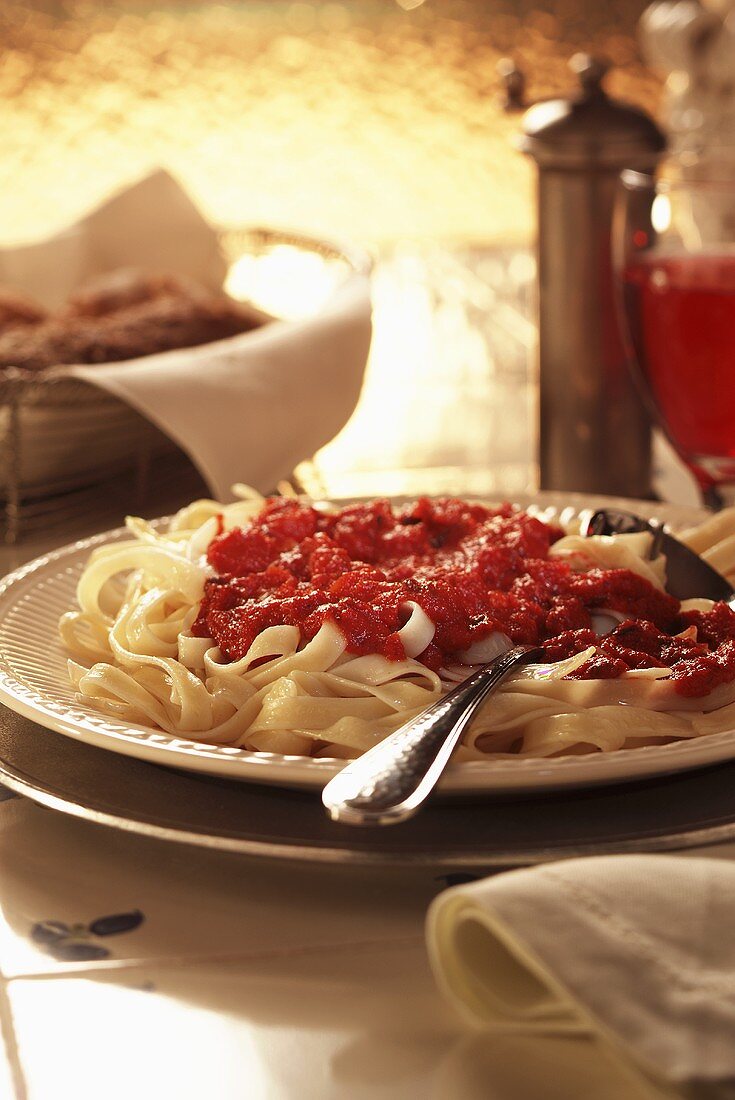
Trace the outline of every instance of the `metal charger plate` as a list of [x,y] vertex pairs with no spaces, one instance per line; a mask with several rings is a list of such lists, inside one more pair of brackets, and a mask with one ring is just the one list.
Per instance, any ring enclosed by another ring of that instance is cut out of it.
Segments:
[[316,792],[274,788],[174,770],[87,745],[44,729],[4,707],[0,715],[0,783],[50,808],[91,821],[153,837],[254,856],[326,863],[445,868],[511,867],[582,855],[676,850],[735,839],[735,761],[652,780],[528,797],[501,795],[435,801],[411,822],[387,828],[365,829],[337,825],[328,820]]

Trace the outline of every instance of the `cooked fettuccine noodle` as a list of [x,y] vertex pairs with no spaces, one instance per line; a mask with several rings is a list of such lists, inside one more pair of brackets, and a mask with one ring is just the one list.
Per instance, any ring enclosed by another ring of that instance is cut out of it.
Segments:
[[[362,753],[431,703],[468,672],[467,663],[433,671],[416,659],[433,638],[434,625],[418,604],[412,604],[400,635],[406,658],[397,662],[380,655],[353,655],[338,627],[328,620],[305,645],[297,626],[271,626],[260,632],[243,658],[229,662],[211,639],[194,635],[191,631],[209,574],[205,550],[218,532],[246,526],[262,507],[262,497],[240,486],[240,500],[228,506],[202,499],[181,510],[163,531],[135,517],[126,521],[131,538],[97,548],[92,554],[78,584],[79,610],[66,613],[60,621],[61,638],[74,659],[69,662],[70,675],[81,702],[126,723],[155,727],[183,739],[282,754],[350,758]],[[501,754],[541,757],[619,749],[697,736],[735,727],[735,682],[721,685],[704,697],[689,698],[676,693],[666,668],[635,669],[614,680],[568,679],[593,653],[589,649],[564,661],[528,666],[508,680],[470,727],[456,760],[486,759]],[[553,545],[548,557],[636,572],[662,589],[664,560],[646,561],[649,535],[580,538],[577,518],[567,525],[568,534]],[[735,576],[735,510],[721,513],[681,537],[726,575]],[[508,644],[504,636],[490,635],[462,656],[468,664],[488,660]],[[713,603],[700,599],[683,602],[682,609],[708,611]]]

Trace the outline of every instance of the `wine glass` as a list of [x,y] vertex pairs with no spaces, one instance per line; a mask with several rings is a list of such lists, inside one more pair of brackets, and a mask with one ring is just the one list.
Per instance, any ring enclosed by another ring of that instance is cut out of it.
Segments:
[[707,504],[716,507],[735,502],[735,158],[708,166],[696,163],[679,165],[675,174],[658,178],[632,171],[622,173],[614,226],[614,252],[623,330],[631,363],[653,415],[696,478]]

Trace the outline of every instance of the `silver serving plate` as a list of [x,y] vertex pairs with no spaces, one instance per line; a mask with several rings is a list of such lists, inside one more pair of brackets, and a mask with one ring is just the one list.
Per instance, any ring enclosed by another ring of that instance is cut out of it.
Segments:
[[648,781],[535,797],[490,796],[434,803],[417,817],[393,829],[356,830],[327,820],[317,792],[279,789],[176,771],[92,747],[46,730],[6,709],[0,715],[0,783],[46,807],[95,823],[161,839],[253,856],[320,863],[475,870],[526,865],[583,855],[667,851],[719,843],[735,838],[735,762]]

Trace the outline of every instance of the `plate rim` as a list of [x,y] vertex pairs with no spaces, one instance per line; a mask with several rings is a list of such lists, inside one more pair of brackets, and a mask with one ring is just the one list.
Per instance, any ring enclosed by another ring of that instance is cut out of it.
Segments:
[[[27,685],[12,672],[4,646],[0,640],[0,702],[33,722],[83,743],[153,763],[200,773],[282,787],[319,788],[345,765],[337,758],[316,758],[264,752],[188,740],[151,727],[127,726],[85,707],[81,720],[68,706],[62,706]],[[461,762],[450,766],[439,788],[447,793],[471,795],[504,791],[542,791],[626,781],[700,767],[735,757],[735,729],[681,741],[578,756]],[[521,507],[572,508],[577,511],[604,503],[632,506],[676,523],[698,522],[709,514],[705,509],[682,505],[608,497],[592,494],[541,491],[531,494],[513,493],[511,502]],[[8,609],[11,593],[19,594],[26,581],[31,586],[65,560],[75,561],[95,548],[119,540],[130,533],[124,525],[58,547],[30,560],[0,579],[0,615]],[[167,523],[172,517],[165,516],[153,521],[155,527]],[[469,493],[466,498],[498,503]]]
[[[522,859],[512,859],[503,851],[466,852],[460,849],[449,850],[437,857],[428,851],[388,852],[382,849],[353,848],[336,845],[299,845],[273,840],[221,836],[216,833],[202,833],[193,828],[186,830],[97,808],[52,792],[30,778],[24,779],[7,770],[0,759],[0,779],[4,786],[46,808],[93,824],[112,828],[158,840],[251,857],[331,865],[384,868],[494,868],[505,869],[511,866],[536,866],[565,857],[564,849],[540,847],[524,854]],[[574,849],[573,857],[681,851],[690,848],[705,848],[732,841],[735,837],[735,822],[680,831],[660,836],[631,837],[603,843],[591,842],[579,845]]]

